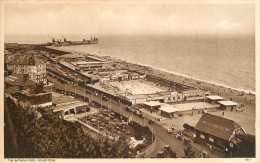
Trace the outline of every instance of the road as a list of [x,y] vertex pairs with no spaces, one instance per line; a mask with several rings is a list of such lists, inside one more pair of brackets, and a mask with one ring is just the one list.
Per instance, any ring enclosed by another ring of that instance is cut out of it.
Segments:
[[73,84],[63,84],[58,81],[54,78],[48,77],[49,81],[53,83],[55,88],[58,89],[75,93],[86,97],[90,99],[92,99],[96,102],[100,104],[102,103],[102,107],[106,107],[124,116],[129,118],[130,117],[135,121],[140,124],[147,126],[153,130],[155,135],[157,136],[157,139],[153,148],[153,151],[149,153],[151,154],[146,155],[146,157],[156,157],[157,152],[161,150],[163,150],[164,145],[170,145],[173,151],[175,151],[178,158],[184,156],[184,150],[182,149],[186,148],[186,147],[181,140],[177,139],[176,139],[174,134],[169,134],[166,129],[165,129],[160,125],[156,123],[154,124],[149,124],[147,118],[141,118],[135,115],[131,112],[127,112],[124,108],[126,107],[125,105],[116,101],[109,99],[108,100],[108,101],[101,100],[101,96],[97,96],[90,94],[84,93],[84,88],[83,88],[79,86],[73,86]]

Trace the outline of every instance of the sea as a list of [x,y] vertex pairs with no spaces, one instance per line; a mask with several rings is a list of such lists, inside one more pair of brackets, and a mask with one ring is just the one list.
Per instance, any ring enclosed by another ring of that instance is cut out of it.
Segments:
[[[98,55],[107,56],[145,65],[180,75],[192,78],[239,90],[247,92],[255,93],[256,78],[255,67],[255,40],[254,36],[227,36],[223,37],[205,36],[198,35],[190,36],[162,35],[98,35],[99,43],[90,45],[67,46],[59,47],[59,49],[83,53],[97,54]],[[32,43],[43,43],[50,42],[50,38],[46,35],[32,35],[28,36],[16,35],[5,35],[5,42]],[[88,39],[91,38],[79,35],[67,35],[67,40],[76,41],[82,40],[84,38]],[[61,35],[54,38],[62,39]]]

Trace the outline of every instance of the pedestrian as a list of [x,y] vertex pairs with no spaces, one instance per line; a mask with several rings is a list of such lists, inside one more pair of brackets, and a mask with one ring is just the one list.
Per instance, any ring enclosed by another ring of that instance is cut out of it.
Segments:
[[222,114],[224,117],[224,110]]

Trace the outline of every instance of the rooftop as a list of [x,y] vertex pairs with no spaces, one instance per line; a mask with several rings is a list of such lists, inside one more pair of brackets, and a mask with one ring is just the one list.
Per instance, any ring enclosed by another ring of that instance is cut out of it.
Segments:
[[67,96],[53,92],[52,99],[53,103],[57,105],[66,103],[75,101],[73,97]]
[[8,64],[15,65],[32,65],[43,64],[44,62],[40,59],[36,57],[33,55],[12,55],[6,59],[6,63]]
[[59,58],[72,58],[70,59],[77,58],[83,58],[84,56],[85,55],[78,54],[72,53],[74,54],[65,54],[60,56]]
[[200,109],[215,108],[219,107],[219,105],[218,104],[214,104],[214,105],[209,103],[203,102],[194,102],[190,103],[187,103],[171,105],[169,104],[163,104],[160,109],[160,110],[164,111],[168,113],[178,112],[187,111],[194,109],[196,110]]
[[228,119],[218,116],[206,113],[204,113],[201,117],[197,124],[196,123],[195,129],[217,137],[221,138],[225,140],[230,140],[232,134],[235,129],[241,128],[241,126],[232,120]]
[[219,101],[218,103],[223,105],[226,106],[236,106],[238,104],[232,101]]
[[12,94],[20,92],[19,86],[10,86],[12,87],[5,88],[5,92],[9,94]]
[[7,83],[7,84],[15,86],[15,85],[17,86],[21,85],[20,86],[28,87],[31,86],[35,86],[36,84],[36,83],[29,79],[24,77],[22,74],[17,74],[15,75],[11,75],[4,78],[5,83]]
[[150,102],[146,102],[143,104],[150,106],[151,107],[155,106],[159,106],[163,104],[157,101],[148,101]]
[[77,101],[73,101],[73,102],[65,104],[66,105],[62,105],[54,107],[54,110],[53,111],[55,112],[63,110],[66,110],[71,108],[75,108],[81,106],[87,105],[87,103],[85,102]]
[[206,98],[213,100],[224,100],[224,98],[220,96],[213,95],[211,96],[206,96]]
[[167,105],[164,105],[160,108],[159,109],[163,111],[168,113],[172,113],[180,111],[192,110],[191,109],[187,109],[183,110],[182,108],[179,108],[174,105],[170,105],[166,104]]

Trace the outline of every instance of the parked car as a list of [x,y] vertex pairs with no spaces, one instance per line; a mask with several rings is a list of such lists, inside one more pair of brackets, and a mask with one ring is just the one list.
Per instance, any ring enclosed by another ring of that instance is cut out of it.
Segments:
[[150,124],[154,124],[154,121],[153,120],[149,120],[148,123]]
[[184,144],[187,145],[190,143],[191,143],[191,139],[187,138],[184,138]]
[[201,153],[201,157],[204,158],[208,158],[209,156],[209,155],[206,151],[202,151]]
[[132,113],[135,115],[140,115],[141,114],[139,110],[136,110]]
[[182,140],[182,135],[179,133],[176,134],[176,139],[178,139]]
[[168,133],[173,133],[173,131],[171,127],[169,128],[168,129]]
[[141,112],[139,115],[140,118],[144,118],[143,114]]
[[132,111],[129,107],[126,107],[125,110],[129,112],[133,112]]
[[103,95],[102,100],[107,101],[108,101],[108,99],[105,95],[104,97]]
[[158,159],[159,158],[163,158],[164,156],[164,151],[159,151],[157,154]]
[[169,152],[170,148],[170,145],[165,145],[164,148],[164,150],[166,153]]

